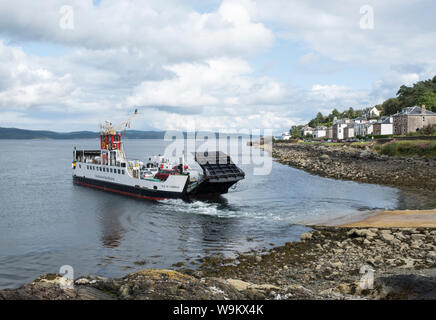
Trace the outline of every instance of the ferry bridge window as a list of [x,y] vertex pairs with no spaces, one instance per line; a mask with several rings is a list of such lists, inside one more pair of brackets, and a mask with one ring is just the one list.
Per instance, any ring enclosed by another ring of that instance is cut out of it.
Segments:
[[121,170],[119,168],[118,170],[118,174],[121,174]]
[[110,172],[113,173],[113,169],[111,167]]
[[125,173],[123,169],[122,172],[123,176]]

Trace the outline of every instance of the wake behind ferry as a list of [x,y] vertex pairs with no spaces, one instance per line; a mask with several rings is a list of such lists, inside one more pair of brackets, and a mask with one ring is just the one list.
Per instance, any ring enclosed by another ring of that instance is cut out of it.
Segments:
[[134,114],[117,127],[113,127],[111,123],[107,121],[100,128],[100,150],[79,150],[75,147],[73,153],[72,174],[74,183],[80,185],[145,199],[160,200],[171,198],[181,198],[212,197],[227,193],[229,188],[239,181],[245,178],[245,173],[233,163],[229,156],[219,151],[194,153],[194,158],[201,170],[194,170],[184,163],[184,157],[179,158],[178,163],[174,163],[160,155],[151,157],[145,162],[138,160],[130,160],[125,157],[120,129],[125,128],[129,125],[132,118],[138,114],[136,109]]

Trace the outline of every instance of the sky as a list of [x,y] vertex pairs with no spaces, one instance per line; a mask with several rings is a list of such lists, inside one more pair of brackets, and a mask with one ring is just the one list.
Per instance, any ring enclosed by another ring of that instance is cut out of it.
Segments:
[[0,126],[60,131],[97,130],[99,124],[108,119],[115,124],[123,121],[137,108],[139,113],[130,128],[140,130],[223,130],[227,132],[255,129],[271,129],[276,133],[289,130],[292,125],[303,124],[320,112],[327,115],[334,108],[344,110],[350,107],[357,109],[374,105],[394,96],[402,83],[407,85],[436,76],[436,29],[434,25],[436,2],[429,0],[393,0],[375,1],[339,0],[333,1],[295,0],[189,0],[185,1],[167,0],[1,0],[0,5]]

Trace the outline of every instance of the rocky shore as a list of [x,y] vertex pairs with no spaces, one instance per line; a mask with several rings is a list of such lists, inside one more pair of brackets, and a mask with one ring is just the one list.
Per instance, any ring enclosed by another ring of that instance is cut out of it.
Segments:
[[380,155],[367,146],[361,148],[344,145],[334,146],[306,143],[274,143],[272,150],[272,155],[278,162],[292,166],[320,176],[338,179],[351,180],[368,183],[372,183],[397,187],[403,187],[436,191],[436,159],[429,159],[416,157],[408,158],[399,158]]
[[399,229],[316,227],[311,232],[303,234],[300,242],[291,242],[277,248],[249,252],[230,259],[219,256],[211,256],[201,259],[197,269],[161,270],[147,269],[132,273],[122,278],[105,278],[97,276],[82,277],[74,281],[74,288],[62,289],[59,284],[65,284],[64,278],[54,274],[45,275],[17,289],[8,289],[0,291],[0,299],[256,299],[436,299],[436,229],[424,228],[403,228]]

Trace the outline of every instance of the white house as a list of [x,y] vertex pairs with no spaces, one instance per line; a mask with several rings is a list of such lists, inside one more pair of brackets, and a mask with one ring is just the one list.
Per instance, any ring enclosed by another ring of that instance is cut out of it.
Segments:
[[291,134],[290,136],[289,132],[284,132],[283,134],[282,132],[281,139],[282,140],[289,140],[291,138]]
[[316,138],[322,138],[327,136],[327,128],[324,126],[319,126],[317,127],[316,127],[313,133],[313,137]]
[[356,125],[352,124],[348,124],[347,127],[344,128],[344,139],[354,138],[355,137],[354,130],[354,126]]
[[333,127],[333,138],[341,140],[344,139],[344,130],[347,126],[349,121],[345,120],[338,120],[333,124],[332,129]]
[[373,122],[369,122],[367,123],[355,124],[354,129],[355,127],[354,133],[356,137],[359,136],[365,136],[373,133],[373,127],[374,123]]
[[393,117],[387,117],[379,120],[377,123],[373,124],[373,134],[376,135],[392,135],[393,133]]
[[313,135],[314,131],[314,129],[307,125],[305,125],[300,131],[300,135],[302,136]]
[[373,107],[367,108],[363,111],[363,115],[367,118],[369,119],[374,118],[376,118],[380,116],[380,112],[375,106]]

